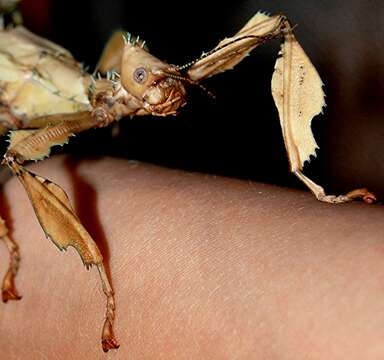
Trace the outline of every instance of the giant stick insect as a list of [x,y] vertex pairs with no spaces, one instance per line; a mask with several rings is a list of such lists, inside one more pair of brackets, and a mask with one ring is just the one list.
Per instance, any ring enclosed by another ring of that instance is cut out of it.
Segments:
[[[223,40],[212,50],[203,54],[198,59],[183,66],[173,66],[156,58],[148,52],[143,42],[127,33],[116,33],[108,44],[98,65],[99,76],[94,77],[86,72],[67,50],[20,27],[7,28],[0,32],[0,131],[4,134],[9,131],[9,146],[3,158],[3,164],[9,167],[24,186],[46,236],[61,250],[73,245],[86,267],[95,265],[99,272],[103,289],[107,300],[105,321],[102,330],[102,346],[105,351],[119,347],[113,332],[115,312],[114,294],[104,268],[102,256],[97,246],[74,212],[65,191],[54,183],[31,172],[23,166],[26,161],[43,159],[49,155],[52,146],[65,144],[72,135],[93,128],[104,127],[127,116],[153,115],[158,116],[174,115],[186,102],[186,87],[219,73],[233,68],[253,49],[269,40],[280,38],[283,42],[272,79],[272,93],[277,107],[291,170],[315,195],[319,200],[331,203],[341,203],[357,198],[372,202],[375,196],[365,189],[358,189],[341,196],[326,195],[322,188],[302,173],[303,166],[317,148],[311,129],[312,118],[321,112],[325,104],[321,80],[316,70],[293,35],[291,24],[284,15],[270,16],[259,12],[234,36]],[[1,219],[0,228],[0,238],[8,247],[10,255],[10,265],[2,284],[2,301],[21,299],[13,283],[20,261],[18,247],[9,236],[5,223]]]

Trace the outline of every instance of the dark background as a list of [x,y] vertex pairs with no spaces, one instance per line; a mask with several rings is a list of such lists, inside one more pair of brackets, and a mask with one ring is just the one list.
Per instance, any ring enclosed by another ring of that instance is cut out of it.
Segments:
[[[70,50],[78,60],[93,68],[110,34],[120,27],[145,39],[151,52],[159,58],[174,64],[186,63],[215,46],[220,39],[233,34],[258,10],[285,14],[297,27],[295,31],[300,42],[317,68],[325,84],[328,105],[324,115],[316,117],[312,126],[321,149],[318,157],[305,167],[305,173],[333,192],[343,192],[365,185],[384,199],[384,115],[384,1],[352,0],[347,2],[339,0],[277,1],[239,0],[227,3],[220,1],[166,2],[103,0],[62,1],[38,0],[24,0],[22,7],[25,25],[33,31],[54,41]],[[66,151],[97,156],[102,154],[124,157],[179,168],[298,187],[303,187],[289,171],[277,113],[271,96],[270,83],[280,42],[275,41],[258,49],[233,70],[208,80],[203,84],[217,96],[215,101],[197,89],[190,89],[189,103],[178,117],[139,117],[121,120],[119,136],[113,138],[111,128],[90,131],[78,136],[66,147]]]

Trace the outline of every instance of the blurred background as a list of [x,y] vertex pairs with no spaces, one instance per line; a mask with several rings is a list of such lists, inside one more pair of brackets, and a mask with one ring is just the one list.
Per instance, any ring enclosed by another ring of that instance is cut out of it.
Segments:
[[[221,38],[235,34],[257,10],[285,14],[296,26],[296,36],[318,70],[325,84],[328,106],[324,114],[315,118],[312,127],[321,149],[317,158],[306,165],[305,172],[331,192],[342,193],[361,186],[367,186],[384,200],[384,47],[384,2],[379,0],[296,0],[239,0],[231,2],[195,0],[191,2],[100,0],[64,1],[42,0],[23,0],[21,6],[25,25],[33,31],[56,42],[70,50],[77,59],[93,69],[106,41],[114,30],[121,28],[145,39],[151,52],[156,56],[173,64],[184,64],[198,57],[201,53],[214,47]],[[214,101],[198,89],[190,88],[189,103],[178,117],[143,117],[121,119],[119,135],[113,137],[112,128],[91,131],[77,136],[64,151],[89,155],[111,155],[149,162],[165,166],[302,188],[301,183],[290,174],[276,109],[271,96],[270,83],[279,46],[278,40],[259,48],[232,71],[227,72],[205,81],[204,85],[217,96]]]

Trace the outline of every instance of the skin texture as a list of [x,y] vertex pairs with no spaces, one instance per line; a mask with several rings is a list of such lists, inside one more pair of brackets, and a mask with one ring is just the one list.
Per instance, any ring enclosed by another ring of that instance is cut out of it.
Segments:
[[[14,179],[6,185],[2,205],[7,219],[11,221],[12,235],[21,247],[22,262],[16,285],[23,297],[22,301],[0,304],[0,356],[10,359],[250,359],[384,359],[384,227],[382,206],[358,204],[330,205],[318,202],[310,193],[250,182],[171,170],[130,161],[110,159],[75,160],[67,157],[57,157],[30,167],[33,171],[52,180],[66,189],[80,218],[100,247],[112,276],[112,283],[116,292],[117,314],[115,328],[121,349],[103,354],[99,342],[104,311],[104,300],[96,270],[86,271],[74,250],[62,254],[44,237],[21,185]],[[2,276],[6,268],[7,252],[0,246],[0,271]]]

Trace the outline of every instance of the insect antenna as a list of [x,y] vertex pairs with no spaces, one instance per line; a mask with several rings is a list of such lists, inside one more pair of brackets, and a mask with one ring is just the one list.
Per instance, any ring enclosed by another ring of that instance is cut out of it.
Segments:
[[188,83],[194,85],[198,87],[208,94],[212,99],[216,99],[216,96],[209,90],[205,87],[199,83],[193,80],[183,76],[175,74],[167,73],[162,73],[166,76],[175,79],[187,82]]

